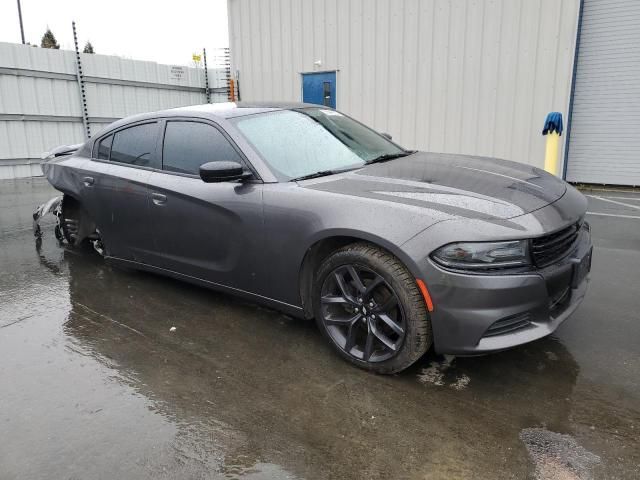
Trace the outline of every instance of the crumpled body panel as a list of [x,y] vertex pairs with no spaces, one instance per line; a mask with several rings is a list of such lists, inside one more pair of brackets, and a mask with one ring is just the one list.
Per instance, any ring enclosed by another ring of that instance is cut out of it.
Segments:
[[57,222],[55,230],[56,238],[61,242],[63,238],[61,229],[62,209],[62,204],[63,196],[57,196],[37,207],[33,214],[33,226],[34,236],[38,239],[42,239],[42,232],[40,222],[45,215],[52,214],[56,217]]

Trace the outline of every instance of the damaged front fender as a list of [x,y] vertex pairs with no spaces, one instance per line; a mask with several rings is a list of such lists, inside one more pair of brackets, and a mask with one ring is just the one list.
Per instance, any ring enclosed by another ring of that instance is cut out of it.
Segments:
[[94,249],[102,256],[106,256],[106,250],[101,238],[100,233],[95,224],[88,214],[73,197],[66,195],[62,195],[51,199],[45,203],[37,207],[33,214],[33,230],[38,246],[41,242],[43,233],[42,232],[40,222],[46,215],[51,214],[56,217],[55,234],[56,239],[62,244],[66,241],[70,246],[78,246],[86,239],[92,244]]

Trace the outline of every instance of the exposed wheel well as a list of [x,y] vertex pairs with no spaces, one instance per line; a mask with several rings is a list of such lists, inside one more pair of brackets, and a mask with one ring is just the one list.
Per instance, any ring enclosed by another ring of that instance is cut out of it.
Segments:
[[320,240],[310,247],[304,257],[300,271],[300,292],[304,316],[309,319],[314,317],[313,309],[312,294],[313,276],[320,264],[331,254],[337,250],[353,243],[368,243],[384,250],[388,252],[388,250],[380,245],[373,242],[356,237],[346,236],[336,236]]
[[96,226],[95,222],[83,206],[81,202],[69,194],[65,193],[62,202],[62,230],[66,239],[71,245],[78,246],[87,238],[91,239],[95,238]]

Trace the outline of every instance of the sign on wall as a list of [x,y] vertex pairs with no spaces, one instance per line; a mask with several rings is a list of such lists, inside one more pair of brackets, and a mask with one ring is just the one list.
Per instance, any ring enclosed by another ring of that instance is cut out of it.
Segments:
[[170,70],[169,77],[172,80],[180,81],[184,79],[186,75],[186,71],[185,67],[181,66],[171,66]]

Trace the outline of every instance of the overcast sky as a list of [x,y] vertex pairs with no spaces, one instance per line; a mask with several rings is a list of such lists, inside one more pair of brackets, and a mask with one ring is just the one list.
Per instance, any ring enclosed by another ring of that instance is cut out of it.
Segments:
[[[71,21],[75,19],[81,48],[89,39],[97,53],[121,55],[128,58],[154,61],[162,63],[188,65],[192,63],[191,55],[206,47],[208,61],[215,47],[228,47],[227,4],[226,0],[70,0],[21,0],[23,21],[26,41],[39,45],[47,26],[51,29],[62,49],[74,50]],[[17,5],[17,0],[0,0],[0,41],[21,43]]]

